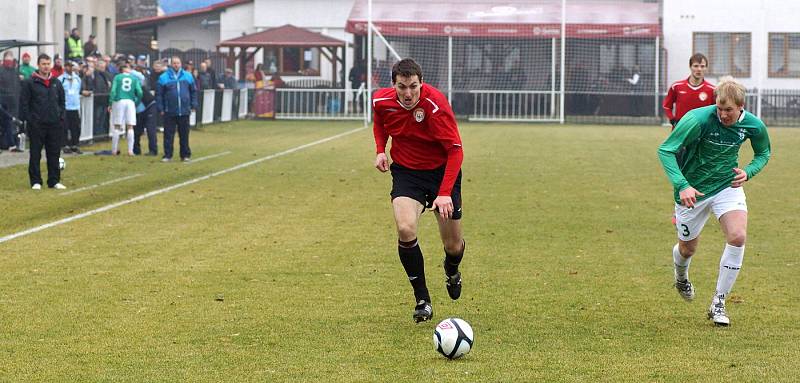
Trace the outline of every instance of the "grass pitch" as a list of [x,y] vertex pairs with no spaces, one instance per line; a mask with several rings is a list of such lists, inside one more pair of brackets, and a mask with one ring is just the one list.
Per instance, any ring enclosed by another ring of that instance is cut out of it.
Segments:
[[[545,381],[682,382],[689,381],[782,382],[799,380],[790,360],[800,360],[797,262],[800,207],[796,191],[800,130],[770,129],[774,155],[768,167],[746,187],[750,212],[749,235],[744,265],[728,305],[732,327],[715,329],[704,316],[713,291],[724,240],[713,217],[708,222],[690,272],[699,297],[693,303],[683,302],[672,287],[671,189],[656,157],[656,148],[667,134],[666,127],[639,127],[473,124],[460,124],[465,150],[463,189],[465,234],[468,245],[464,263],[464,293],[458,302],[447,299],[440,263],[443,256],[433,216],[424,214],[420,234],[434,306],[434,322],[415,325],[410,318],[414,299],[397,256],[389,196],[390,176],[373,169],[374,142],[368,129],[0,244],[0,381],[271,381],[485,381]],[[62,181],[73,190],[136,174],[136,178],[66,195],[53,190],[29,191],[25,165],[0,170],[0,198],[3,202],[0,237],[76,215],[357,128],[355,123],[278,122],[240,122],[206,127],[192,133],[193,158],[230,153],[191,164],[157,162],[157,158],[70,157]],[[475,330],[475,349],[463,359],[448,362],[434,351],[431,340],[434,324],[450,315],[466,319]]]

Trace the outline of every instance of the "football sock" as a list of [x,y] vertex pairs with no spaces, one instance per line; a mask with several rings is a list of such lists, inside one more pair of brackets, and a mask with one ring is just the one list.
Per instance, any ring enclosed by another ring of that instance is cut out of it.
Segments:
[[685,258],[680,254],[679,249],[679,245],[675,244],[672,251],[675,268],[675,279],[678,281],[686,281],[688,278],[688,271],[691,261],[692,257]]
[[461,249],[458,253],[452,254],[448,253],[445,249],[445,258],[444,267],[446,275],[449,276],[455,275],[458,271],[458,267],[462,260],[464,254],[465,248],[465,242],[466,241],[462,240],[462,245]]
[[719,274],[716,289],[716,296],[724,299],[730,292],[736,280],[743,262],[744,246],[740,247],[733,246],[726,243],[720,262]]
[[116,127],[112,127],[111,135],[112,137],[112,155],[116,155],[117,151],[118,152],[120,136]]
[[424,259],[420,248],[417,239],[407,242],[398,240],[398,251],[401,262],[403,266],[414,291],[416,301],[423,300],[430,302],[430,298],[428,290],[426,286],[424,267]]
[[127,131],[127,135],[126,140],[128,148],[128,153],[132,153],[133,152],[134,142],[134,133],[133,129],[128,129]]

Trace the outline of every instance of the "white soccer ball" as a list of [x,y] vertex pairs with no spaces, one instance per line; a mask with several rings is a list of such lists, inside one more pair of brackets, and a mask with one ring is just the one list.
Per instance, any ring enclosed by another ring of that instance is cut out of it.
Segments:
[[60,157],[59,160],[59,168],[60,170],[64,170],[66,166],[66,160],[65,162],[64,158]]
[[468,353],[471,349],[473,345],[473,331],[470,325],[465,321],[459,318],[447,318],[439,323],[436,327],[433,336],[433,340],[436,350],[448,359],[456,359]]

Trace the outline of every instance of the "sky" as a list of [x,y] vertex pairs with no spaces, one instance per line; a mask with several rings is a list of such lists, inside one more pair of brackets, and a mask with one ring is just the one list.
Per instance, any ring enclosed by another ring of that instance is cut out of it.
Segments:
[[208,6],[213,4],[221,2],[225,0],[159,0],[159,7],[163,10],[164,14],[168,14],[172,13],[185,11],[189,10]]

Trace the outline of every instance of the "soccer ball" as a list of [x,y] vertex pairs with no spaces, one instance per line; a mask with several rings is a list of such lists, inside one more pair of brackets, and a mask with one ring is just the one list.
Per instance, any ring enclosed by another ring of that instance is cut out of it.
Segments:
[[439,323],[436,327],[433,336],[433,340],[436,350],[448,359],[456,359],[468,353],[471,349],[473,345],[473,331],[470,325],[465,321],[459,318],[447,318]]
[[59,160],[59,168],[60,170],[64,170],[66,166],[66,160],[65,162],[64,158],[60,157]]

